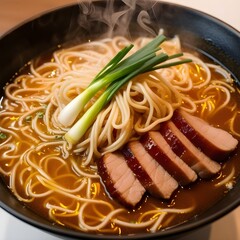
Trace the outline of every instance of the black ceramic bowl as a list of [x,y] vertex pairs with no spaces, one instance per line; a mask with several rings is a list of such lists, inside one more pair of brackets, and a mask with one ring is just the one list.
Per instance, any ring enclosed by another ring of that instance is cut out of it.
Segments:
[[[237,85],[240,80],[240,33],[217,19],[198,11],[189,8],[167,3],[144,1],[137,1],[138,4],[134,10],[130,9],[120,1],[111,1],[111,5],[112,9],[106,7],[106,1],[98,1],[91,5],[72,5],[47,13],[20,26],[1,37],[0,42],[0,87],[1,91],[0,96],[3,95],[3,87],[20,68],[30,60],[42,54],[43,52],[56,49],[59,44],[71,43],[72,44],[82,42],[90,39],[94,39],[111,34],[115,35],[120,34],[133,38],[137,36],[151,35],[160,28],[164,29],[167,36],[171,37],[178,33],[184,45],[201,52],[216,61],[227,69],[233,76]],[[0,179],[0,206],[14,216],[29,224],[65,239],[173,239],[206,225],[218,219],[240,205],[240,181],[238,181],[235,187],[220,201],[204,213],[196,217],[190,221],[171,229],[161,232],[150,234],[141,234],[134,236],[104,236],[78,232],[55,225],[37,215],[21,204],[11,193]],[[145,30],[137,24],[136,20],[140,12],[144,9],[148,12],[152,30],[150,32]],[[116,20],[112,11],[127,11],[128,15],[127,22],[119,18],[115,25],[112,23]]]

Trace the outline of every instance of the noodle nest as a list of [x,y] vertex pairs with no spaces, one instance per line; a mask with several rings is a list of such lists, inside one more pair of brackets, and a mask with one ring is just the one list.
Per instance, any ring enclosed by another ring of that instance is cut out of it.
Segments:
[[[32,204],[38,199],[44,206],[49,217],[60,224],[85,231],[118,232],[121,226],[126,226],[133,229],[140,228],[145,228],[152,232],[159,230],[162,226],[163,220],[168,214],[185,213],[192,211],[192,206],[185,209],[168,208],[164,209],[153,206],[150,210],[130,221],[122,216],[127,210],[119,206],[115,207],[104,192],[99,180],[95,160],[107,152],[112,152],[122,147],[127,141],[137,138],[142,134],[154,129],[158,129],[161,123],[170,119],[175,109],[180,108],[192,113],[198,112],[202,117],[216,114],[227,106],[232,109],[236,108],[235,104],[230,104],[231,92],[235,91],[232,85],[232,79],[226,71],[217,65],[205,63],[197,56],[186,52],[182,58],[191,58],[193,62],[140,75],[134,78],[119,91],[107,107],[99,113],[95,122],[76,146],[72,146],[65,141],[63,136],[69,129],[60,125],[58,121],[58,115],[65,105],[86,88],[94,77],[119,50],[131,43],[128,39],[121,37],[89,42],[73,47],[56,51],[48,61],[43,63],[41,58],[31,62],[29,66],[29,73],[19,75],[14,81],[5,87],[5,96],[0,114],[1,123],[0,132],[5,134],[6,138],[2,139],[0,143],[0,153],[2,158],[0,168],[0,173],[10,178],[9,186],[19,200]],[[162,51],[172,54],[182,51],[179,37],[175,37],[162,44]],[[134,41],[134,52],[151,40],[146,38],[139,38]],[[85,106],[85,112],[96,100],[100,93]],[[237,134],[234,128],[235,115],[232,119],[232,132]],[[213,79],[212,73],[219,75],[218,79]],[[75,225],[70,219],[75,218]],[[170,216],[167,221],[172,221]]]

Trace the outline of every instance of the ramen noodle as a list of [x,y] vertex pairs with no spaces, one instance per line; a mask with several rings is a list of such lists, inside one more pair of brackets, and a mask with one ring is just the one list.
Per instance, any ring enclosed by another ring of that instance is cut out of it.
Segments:
[[[171,227],[183,222],[200,213],[218,201],[226,192],[232,188],[240,171],[236,156],[223,163],[221,171],[214,179],[208,180],[199,179],[195,184],[184,188],[180,187],[170,200],[166,201],[146,195],[140,206],[133,209],[127,209],[110,197],[104,187],[98,174],[96,161],[107,152],[113,152],[120,148],[127,142],[138,138],[141,134],[158,129],[161,123],[171,119],[174,110],[180,108],[187,112],[204,119],[212,125],[223,129],[231,133],[235,138],[240,138],[240,130],[236,123],[239,119],[239,94],[229,73],[220,66],[201,58],[197,53],[193,53],[184,50],[183,58],[191,58],[192,62],[139,75],[126,84],[114,97],[110,103],[100,112],[95,121],[79,143],[75,145],[71,145],[64,140],[64,134],[70,129],[58,123],[58,115],[65,105],[86,88],[94,77],[118,51],[130,44],[129,40],[123,37],[115,37],[84,43],[73,47],[61,49],[33,60],[18,73],[17,77],[6,85],[0,115],[0,172],[14,195],[25,204],[39,214],[61,225],[81,231],[92,231],[102,233],[126,234],[140,232],[153,232]],[[162,49],[169,54],[183,52],[179,38],[175,37],[162,44]],[[142,37],[135,40],[132,52],[144,46],[151,39]],[[97,100],[98,94],[85,107],[84,112]],[[205,192],[211,193],[206,196]]]

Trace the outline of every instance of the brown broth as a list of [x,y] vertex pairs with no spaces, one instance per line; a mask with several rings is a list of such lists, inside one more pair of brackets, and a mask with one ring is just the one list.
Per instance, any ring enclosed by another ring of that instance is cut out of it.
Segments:
[[[119,215],[119,219],[130,219],[131,222],[137,222],[140,216],[151,209],[156,208],[175,208],[184,209],[193,206],[193,210],[188,213],[182,214],[168,214],[160,229],[172,227],[189,220],[195,216],[200,214],[220,200],[229,190],[225,184],[220,187],[214,186],[231,173],[234,168],[235,172],[233,178],[226,184],[230,185],[236,182],[240,175],[240,168],[239,159],[240,149],[239,145],[237,149],[231,157],[221,164],[222,168],[221,172],[211,179],[205,180],[200,179],[195,183],[186,187],[179,187],[177,191],[169,202],[154,198],[146,194],[143,199],[140,205],[134,209],[129,209]],[[71,153],[69,159],[65,159],[66,163],[63,168],[61,164],[57,165],[55,161],[49,161],[48,165],[45,169],[52,178],[58,179],[58,184],[67,188],[76,185],[78,177],[73,170],[70,159],[74,159],[77,163],[81,161],[81,156]],[[78,217],[79,205],[78,201],[69,198],[57,192],[53,192],[49,199],[49,203],[63,206],[67,208],[71,207],[74,211],[67,217],[60,213],[56,218],[56,222],[69,228],[78,229]],[[104,187],[100,181],[97,179],[92,181],[91,188],[91,192],[92,196],[98,195],[98,199],[110,202],[115,209],[123,207],[116,201],[110,198]],[[224,108],[218,112],[215,116],[206,119],[211,125],[219,126],[223,129],[229,131],[229,123],[228,114],[232,109]],[[45,218],[49,218],[49,213],[46,207],[46,198],[37,198],[33,201],[25,204],[34,211]],[[46,146],[44,149],[31,155],[33,162],[38,163],[45,156],[51,155],[56,156],[61,156],[61,150],[57,147],[53,149]],[[117,224],[109,223],[109,229],[118,234],[129,234],[146,231],[142,229],[129,229],[125,227],[118,227]],[[89,224],[95,224],[93,217],[97,211],[97,205],[88,205],[85,218],[89,220]],[[28,141],[23,133],[19,132],[19,139],[26,139],[24,143],[17,142],[14,144],[20,144],[20,151],[23,152],[28,148]],[[0,121],[1,126],[12,129],[17,119],[17,115],[8,121]],[[16,189],[21,196],[27,197],[24,189],[22,189],[22,183],[17,181]],[[239,110],[240,98],[238,92],[232,94],[232,99],[230,105],[237,102]],[[1,167],[7,171],[11,168],[8,161],[1,160]],[[109,207],[101,207],[101,215],[109,213]],[[41,185],[36,185],[37,192],[43,192],[47,189]],[[39,122],[40,128],[44,131],[48,131],[40,118]],[[86,194],[84,189],[76,193],[79,196]],[[27,167],[23,164],[18,170],[17,174]],[[40,138],[35,132],[30,134],[37,139]],[[30,175],[26,172],[22,179],[27,179]],[[0,156],[2,156],[7,148],[0,150]],[[9,186],[9,178],[5,177],[6,182]],[[200,72],[196,78],[196,82],[201,74],[205,74]],[[214,76],[216,79],[220,77],[216,72]],[[200,116],[201,109],[198,109],[197,116]],[[66,174],[65,178],[57,178]],[[240,127],[235,126],[239,133]],[[197,93],[193,91],[192,96]],[[27,72],[26,69],[22,71]],[[33,87],[39,87],[37,85]]]

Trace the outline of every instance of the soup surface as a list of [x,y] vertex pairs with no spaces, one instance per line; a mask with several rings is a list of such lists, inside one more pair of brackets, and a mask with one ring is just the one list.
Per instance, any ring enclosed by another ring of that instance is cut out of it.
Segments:
[[[94,77],[119,50],[131,42],[121,36],[116,38],[93,41],[70,48],[60,49],[52,54],[35,59],[24,67],[18,74],[14,81],[6,85],[0,113],[0,173],[15,196],[30,208],[52,221],[64,226],[83,231],[92,231],[100,233],[129,234],[140,232],[153,232],[171,227],[184,222],[199,214],[219,201],[234,185],[240,173],[239,154],[239,148],[227,159],[221,163],[222,169],[217,175],[207,180],[199,179],[195,183],[185,187],[179,187],[173,197],[168,201],[151,197],[146,194],[139,205],[133,209],[127,209],[109,196],[98,174],[96,161],[107,152],[112,152],[120,148],[128,141],[139,138],[141,134],[153,129],[158,129],[161,123],[170,119],[174,110],[181,108],[205,120],[210,124],[230,132],[235,138],[240,139],[239,112],[239,90],[235,88],[230,75],[219,66],[201,60],[197,53],[184,52],[183,58],[191,58],[193,62],[140,75],[136,77],[120,90],[106,108],[98,115],[97,119],[78,144],[73,145],[64,140],[64,134],[69,130],[70,126],[64,127],[58,122],[58,116],[63,107],[86,88]],[[182,51],[179,38],[175,37],[163,43],[162,50],[172,54]],[[145,45],[150,39],[140,38],[134,41],[134,51]],[[96,100],[99,95],[91,100],[86,107],[85,112]]]

